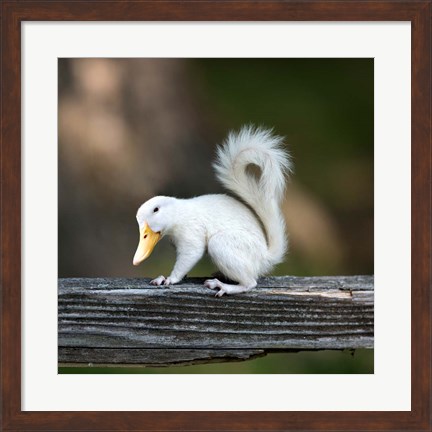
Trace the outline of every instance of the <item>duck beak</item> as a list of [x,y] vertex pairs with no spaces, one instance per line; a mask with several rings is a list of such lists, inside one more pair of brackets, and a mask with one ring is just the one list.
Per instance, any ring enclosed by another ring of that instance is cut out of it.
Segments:
[[146,223],[140,231],[139,244],[133,259],[133,265],[137,266],[149,256],[152,252],[155,246],[161,237],[161,233],[155,233]]

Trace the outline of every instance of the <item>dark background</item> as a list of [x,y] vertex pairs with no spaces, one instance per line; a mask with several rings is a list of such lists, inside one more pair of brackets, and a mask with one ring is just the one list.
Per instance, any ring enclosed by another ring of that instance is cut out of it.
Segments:
[[[166,240],[158,244],[150,258],[137,268],[132,266],[132,258],[138,242],[138,227],[134,216],[140,204],[157,194],[185,197],[224,191],[215,181],[211,165],[216,145],[221,143],[229,131],[250,123],[274,128],[275,132],[286,137],[286,144],[293,157],[295,170],[287,189],[284,209],[290,241],[290,252],[285,261],[275,269],[274,274],[307,275],[332,275],[373,274],[373,59],[59,59],[59,277],[151,277],[170,274],[175,258],[175,252]],[[188,367],[130,370],[126,372],[323,373],[373,373],[373,350],[358,350],[354,356],[338,352],[276,354],[248,362]],[[215,268],[205,257],[189,275],[209,275]],[[96,369],[75,371],[96,373]]]

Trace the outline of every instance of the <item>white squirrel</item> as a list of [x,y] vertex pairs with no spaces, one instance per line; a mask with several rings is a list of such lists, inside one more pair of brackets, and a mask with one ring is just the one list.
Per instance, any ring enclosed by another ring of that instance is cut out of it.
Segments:
[[[214,263],[224,276],[238,283],[238,285],[224,283],[215,278],[204,281],[206,287],[218,290],[216,296],[246,292],[257,286],[257,277],[269,272],[274,265],[282,261],[287,249],[287,243],[284,220],[280,206],[284,194],[286,174],[291,171],[291,162],[289,154],[282,147],[283,138],[272,134],[271,130],[246,125],[237,133],[230,133],[223,145],[217,149],[217,160],[213,165],[218,179],[226,188],[238,196],[243,202],[224,194],[203,195],[189,199],[181,199],[163,196],[156,196],[142,204],[136,215],[140,232],[140,241],[133,260],[133,265],[138,265],[150,255],[157,242],[164,236],[170,236],[176,248],[177,256],[175,265],[169,277],[160,276],[150,282],[154,285],[170,285],[180,282],[200,259],[207,250]],[[259,167],[259,175],[253,172]]]

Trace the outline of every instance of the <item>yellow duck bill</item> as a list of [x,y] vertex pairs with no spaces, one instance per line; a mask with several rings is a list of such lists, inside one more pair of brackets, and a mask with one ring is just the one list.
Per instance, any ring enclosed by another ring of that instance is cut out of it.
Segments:
[[158,241],[160,240],[161,234],[153,231],[151,229],[146,223],[140,231],[140,237],[139,244],[133,259],[133,265],[137,266],[147,258],[149,257]]

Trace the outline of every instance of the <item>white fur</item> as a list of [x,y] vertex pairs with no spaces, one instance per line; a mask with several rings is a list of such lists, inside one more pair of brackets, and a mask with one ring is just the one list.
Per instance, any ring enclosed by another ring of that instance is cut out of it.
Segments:
[[[177,283],[190,271],[207,250],[219,270],[228,278],[239,283],[239,285],[225,284],[216,279],[206,280],[205,285],[212,289],[218,289],[217,296],[248,291],[257,285],[257,277],[270,271],[273,266],[282,260],[287,248],[284,220],[280,208],[285,186],[285,172],[292,170],[288,154],[281,148],[282,138],[272,135],[269,130],[249,126],[241,129],[239,133],[230,133],[225,143],[218,150],[217,160],[214,165],[218,178],[225,187],[237,195],[254,210],[255,214],[243,203],[227,195],[206,195],[188,199],[179,199],[161,196],[150,199],[139,208],[137,218],[140,228],[146,221],[152,230],[171,237],[177,249],[177,259],[173,270],[168,278],[160,276],[151,282],[155,285],[168,285]],[[261,174],[258,178],[250,174],[247,168],[250,164],[259,166]],[[153,212],[157,206],[159,211]]]

